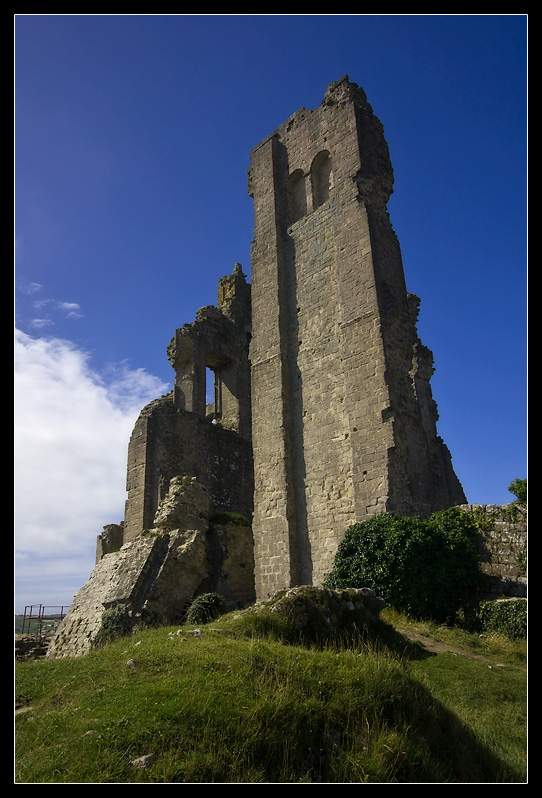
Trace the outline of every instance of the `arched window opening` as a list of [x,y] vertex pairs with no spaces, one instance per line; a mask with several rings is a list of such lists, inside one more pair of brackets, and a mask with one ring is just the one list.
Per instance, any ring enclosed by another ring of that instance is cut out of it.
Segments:
[[313,208],[316,209],[326,202],[329,198],[329,192],[332,185],[332,178],[331,159],[328,151],[322,151],[314,158],[311,169],[311,179],[313,203]]
[[305,177],[301,169],[297,169],[292,173],[288,179],[287,189],[288,201],[288,221],[291,225],[307,214],[307,202],[305,184]]

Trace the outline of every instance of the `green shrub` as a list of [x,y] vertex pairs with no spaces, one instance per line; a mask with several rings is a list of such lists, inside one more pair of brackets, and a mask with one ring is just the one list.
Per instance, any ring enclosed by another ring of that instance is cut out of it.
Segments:
[[512,493],[516,496],[517,502],[519,504],[526,507],[527,505],[527,479],[514,479],[508,489]]
[[226,611],[226,606],[224,597],[217,593],[205,593],[194,598],[187,612],[187,622],[191,624],[206,623],[218,617]]
[[239,513],[230,511],[222,511],[217,513],[211,518],[211,522],[218,525],[236,524],[242,526],[250,526],[249,520],[243,515]]
[[508,599],[490,600],[481,602],[478,609],[478,615],[482,631],[503,634],[512,639],[522,639],[527,637],[527,599],[512,598]]
[[428,519],[384,514],[351,526],[339,546],[331,573],[326,578],[324,585],[333,589],[369,587],[385,599],[388,605],[411,616],[443,622],[454,619],[460,609],[469,603],[478,590],[482,589],[484,577],[481,571],[475,545],[478,531],[471,515],[457,508],[435,513]]
[[111,641],[120,636],[127,634],[131,631],[131,625],[130,620],[124,605],[120,603],[114,603],[103,612],[100,628],[94,640],[94,646],[99,646]]

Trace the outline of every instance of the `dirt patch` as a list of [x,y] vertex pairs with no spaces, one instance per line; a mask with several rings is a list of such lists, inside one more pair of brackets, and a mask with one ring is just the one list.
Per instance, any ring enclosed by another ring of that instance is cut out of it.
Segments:
[[449,653],[461,656],[465,656],[480,661],[488,662],[488,667],[511,667],[525,672],[527,667],[508,663],[490,663],[487,656],[481,654],[477,654],[466,649],[461,649],[435,640],[425,635],[400,628],[395,630],[412,642],[416,643],[419,647],[429,654]]

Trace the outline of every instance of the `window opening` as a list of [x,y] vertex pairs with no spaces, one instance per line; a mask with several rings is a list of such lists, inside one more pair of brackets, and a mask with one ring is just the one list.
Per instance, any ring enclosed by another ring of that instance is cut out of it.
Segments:
[[214,369],[206,366],[206,386],[205,390],[206,400],[206,418],[213,423],[217,423],[217,419],[220,414],[220,393],[218,376]]
[[307,214],[307,202],[305,184],[305,177],[301,169],[297,169],[292,173],[288,179],[287,189],[288,199],[288,210],[289,224],[292,224]]
[[314,158],[311,170],[311,178],[313,202],[313,208],[316,209],[326,202],[329,198],[329,192],[332,185],[332,180],[331,159],[328,151],[322,151]]

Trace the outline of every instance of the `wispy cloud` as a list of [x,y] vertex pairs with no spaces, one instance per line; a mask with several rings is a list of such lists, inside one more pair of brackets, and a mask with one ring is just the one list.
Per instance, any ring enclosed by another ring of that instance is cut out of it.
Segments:
[[46,318],[34,318],[29,322],[29,326],[33,329],[39,330],[50,327],[54,326],[54,322],[50,319]]
[[79,312],[80,308],[79,304],[75,303],[63,302],[57,302],[57,308],[65,312],[68,318],[82,318],[84,315]]
[[52,325],[55,323],[52,316],[55,312],[61,313],[63,317],[75,319],[84,317],[80,311],[81,309],[79,304],[74,302],[64,302],[49,298],[37,300],[32,303],[32,307],[36,310],[41,311],[49,311],[50,315],[46,318],[32,319],[30,323],[32,327],[36,327],[45,326],[45,324]]
[[18,281],[18,289],[23,293],[29,295],[34,295],[42,290],[42,285],[38,283],[34,282],[30,282],[25,279]]
[[105,524],[122,521],[124,509],[127,444],[138,413],[146,403],[169,389],[161,381],[141,369],[131,369],[127,363],[112,365],[102,374],[92,369],[89,355],[66,340],[34,337],[16,330],[15,343],[15,523],[16,577],[16,608],[32,603],[56,604],[70,602],[74,592],[85,582],[93,568],[96,538]]
[[58,318],[76,320],[84,317],[79,303],[59,300],[51,297],[43,296],[44,286],[39,283],[28,281],[25,277],[18,279],[16,287],[18,295],[24,298],[22,303],[24,307],[25,327],[32,330],[42,330],[46,328],[52,328],[57,322]]

